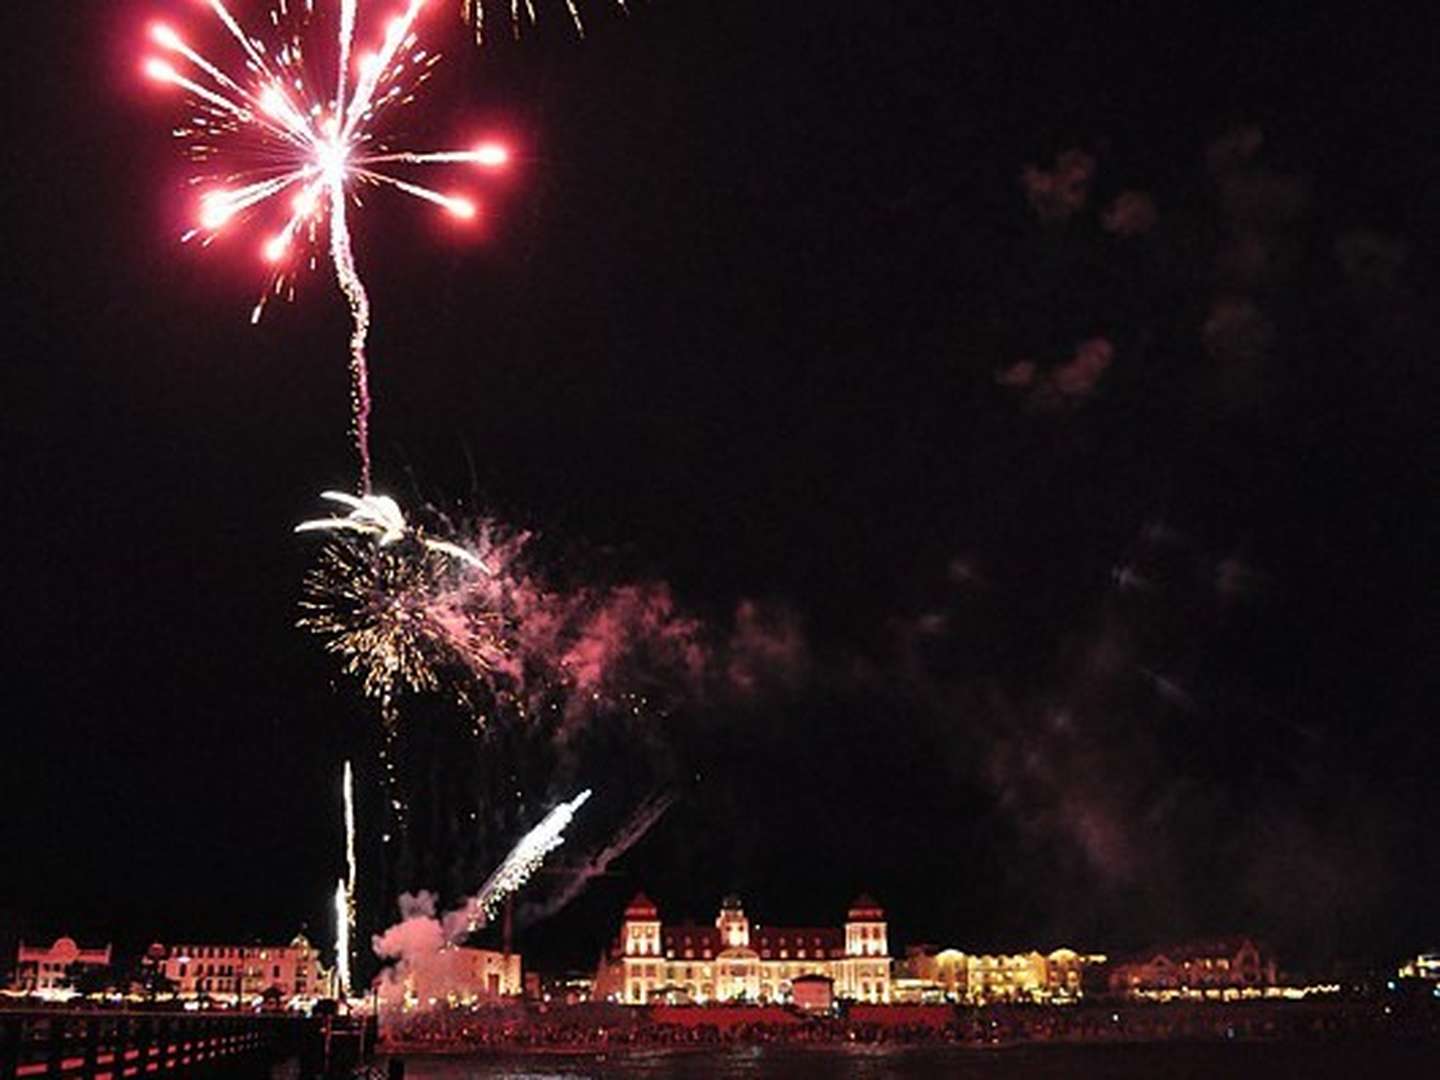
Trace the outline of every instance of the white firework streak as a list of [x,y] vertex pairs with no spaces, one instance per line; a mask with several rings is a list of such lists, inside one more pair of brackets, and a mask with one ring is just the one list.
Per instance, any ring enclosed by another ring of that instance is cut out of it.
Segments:
[[579,809],[592,795],[591,789],[586,789],[573,799],[552,809],[539,824],[523,837],[490,876],[477,894],[469,899],[460,909],[447,915],[445,919],[446,939],[455,945],[489,922],[499,904],[509,895],[522,888],[551,852],[563,844],[565,832]]
[[344,884],[345,898],[343,963],[340,967],[342,993],[348,998],[352,990],[350,974],[350,942],[354,936],[357,916],[356,897],[357,882],[356,833],[353,773],[351,762],[347,760],[345,764],[342,783],[345,821],[347,874]]
[[150,78],[181,88],[191,96],[195,114],[174,134],[188,142],[191,156],[199,162],[229,156],[237,167],[222,175],[196,179],[214,185],[201,197],[199,223],[182,237],[208,244],[231,222],[294,190],[294,198],[282,225],[261,248],[275,270],[252,314],[252,321],[259,321],[271,296],[293,294],[294,275],[306,260],[296,256],[296,238],[307,240],[313,269],[322,226],[329,231],[328,255],[351,316],[349,359],[352,381],[353,434],[360,463],[360,490],[370,492],[368,336],[371,316],[370,301],[353,252],[347,209],[357,184],[386,185],[439,206],[461,219],[475,218],[478,209],[470,199],[424,186],[385,171],[385,166],[468,165],[495,168],[505,164],[509,155],[496,145],[434,153],[391,150],[376,141],[388,112],[410,102],[440,58],[420,48],[414,26],[429,0],[408,0],[403,12],[389,22],[380,48],[354,62],[359,0],[338,0],[338,65],[333,92],[321,93],[306,60],[306,42],[316,0],[277,0],[269,19],[275,33],[268,43],[250,36],[222,0],[205,0],[209,8],[244,53],[242,68],[232,74],[194,49],[169,25],[152,28],[152,42],[182,65],[154,57],[144,67]]
[[328,491],[322,493],[322,498],[351,507],[351,513],[344,517],[333,517],[308,520],[294,527],[296,533],[316,531],[350,531],[373,537],[381,547],[388,546],[410,536],[426,548],[465,563],[487,574],[491,573],[489,567],[474,553],[455,543],[428,537],[420,530],[410,526],[398,504],[390,496],[369,494],[357,497],[344,492]]
[[[347,760],[344,766],[342,787],[343,793],[346,837],[347,888],[353,902],[357,879],[357,862],[355,848],[356,830],[355,819],[353,773],[351,762]],[[353,908],[351,921],[353,922]]]
[[[512,36],[517,40],[521,38],[523,26],[536,24],[537,14],[534,0],[509,0],[509,20]],[[483,45],[486,39],[486,0],[461,0],[461,17],[472,25],[476,42]],[[576,0],[563,0],[577,37],[583,39],[586,33],[585,24]],[[623,13],[628,13],[627,0],[614,0],[614,7]]]

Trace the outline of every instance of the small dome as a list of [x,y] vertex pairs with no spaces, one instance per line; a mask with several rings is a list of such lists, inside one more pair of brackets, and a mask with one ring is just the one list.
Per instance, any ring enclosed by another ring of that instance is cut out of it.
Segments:
[[879,921],[884,919],[884,910],[876,901],[867,894],[862,893],[850,906],[847,916],[847,920],[852,922],[863,921]]
[[743,912],[743,906],[741,900],[738,895],[734,893],[730,893],[725,896],[721,904],[721,910],[725,912]]

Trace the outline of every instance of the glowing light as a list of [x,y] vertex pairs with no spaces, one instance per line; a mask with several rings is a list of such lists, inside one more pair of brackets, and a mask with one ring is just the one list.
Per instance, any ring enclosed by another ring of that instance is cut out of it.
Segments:
[[510,155],[506,147],[497,143],[487,143],[482,145],[475,150],[475,162],[485,167],[494,168],[502,167],[509,163]]
[[[440,192],[391,173],[390,166],[486,163],[472,151],[399,151],[383,143],[383,129],[395,111],[412,101],[439,57],[420,48],[415,27],[427,0],[409,0],[387,23],[379,49],[359,56],[352,75],[350,62],[357,33],[358,0],[338,0],[338,56],[333,92],[320,92],[306,56],[318,0],[279,0],[269,14],[273,36],[266,41],[249,34],[223,0],[206,0],[207,6],[241,48],[245,62],[230,74],[189,47],[178,32],[164,22],[150,25],[149,40],[183,62],[183,70],[156,56],[146,61],[142,71],[153,80],[182,88],[192,100],[193,114],[177,133],[196,162],[216,162],[217,174],[208,178],[228,187],[201,200],[197,233],[207,241],[235,217],[253,212],[293,186],[301,189],[291,204],[295,212],[262,248],[273,270],[251,318],[258,322],[271,296],[291,296],[298,269],[315,261],[296,258],[296,247],[326,252],[351,315],[352,432],[360,462],[360,490],[370,492],[368,345],[370,301],[352,249],[348,213],[357,185],[387,186],[433,204],[462,219],[475,218],[478,208],[469,198]],[[330,212],[320,214],[322,199]]]
[[172,28],[165,24],[157,24],[152,27],[151,35],[153,40],[162,47],[173,51],[177,51],[184,47],[184,43]]
[[152,58],[146,62],[143,68],[146,75],[158,81],[167,82],[175,82],[178,76],[176,69],[170,64],[164,61]]
[[235,210],[229,194],[224,192],[216,192],[202,199],[200,221],[205,228],[213,232],[219,230],[233,217]]

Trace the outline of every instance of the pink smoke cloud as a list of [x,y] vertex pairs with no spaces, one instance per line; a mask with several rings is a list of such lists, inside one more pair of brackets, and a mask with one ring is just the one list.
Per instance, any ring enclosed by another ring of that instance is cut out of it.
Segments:
[[1103,377],[1113,363],[1115,352],[1114,346],[1106,337],[1096,337],[1080,343],[1069,360],[1043,373],[1033,361],[1021,361],[998,372],[995,377],[998,384],[1011,389],[1025,392],[1030,406],[1038,408],[1051,408],[1083,402],[1095,393]]
[[1158,221],[1158,213],[1153,199],[1147,193],[1135,191],[1123,191],[1107,208],[1101,216],[1102,227],[1111,234],[1125,238],[1131,238],[1149,232]]
[[728,651],[730,656],[724,672],[730,689],[744,695],[753,695],[768,681],[792,687],[803,681],[808,674],[810,661],[808,643],[796,615],[785,609],[765,608],[751,600],[744,600],[737,606]]

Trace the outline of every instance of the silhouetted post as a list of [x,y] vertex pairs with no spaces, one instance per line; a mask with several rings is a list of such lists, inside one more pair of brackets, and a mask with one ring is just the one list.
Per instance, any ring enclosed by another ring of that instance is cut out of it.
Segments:
[[150,1049],[154,1041],[153,1035],[154,1025],[153,1018],[145,1017],[132,1024],[132,1037],[129,1041],[131,1049],[137,1052],[134,1061],[138,1066],[139,1072],[142,1076],[146,1069],[146,1064],[149,1059]]
[[84,1066],[83,1074],[87,1076],[93,1076],[98,1067],[98,1058],[102,1040],[101,1035],[108,1023],[102,1013],[86,1017]]
[[65,1055],[65,1045],[67,1020],[63,1013],[52,1012],[49,1017],[48,1025],[47,1062],[47,1074],[59,1076],[62,1071],[62,1061]]
[[26,1019],[20,1015],[6,1015],[0,1012],[0,1076],[10,1077],[17,1074],[21,1035]]

